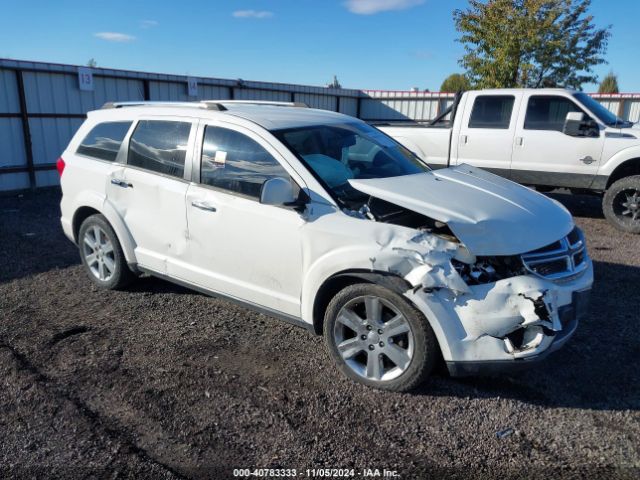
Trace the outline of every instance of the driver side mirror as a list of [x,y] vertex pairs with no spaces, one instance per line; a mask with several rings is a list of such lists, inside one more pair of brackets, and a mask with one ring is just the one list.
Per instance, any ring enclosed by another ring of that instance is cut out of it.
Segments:
[[563,126],[563,133],[569,136],[578,137],[599,137],[599,128],[597,123],[591,118],[582,112],[568,112]]
[[266,180],[262,185],[260,195],[260,203],[267,205],[290,207],[299,212],[303,212],[309,200],[308,196],[304,191],[300,189],[299,194],[296,196],[291,180],[281,177],[277,177]]

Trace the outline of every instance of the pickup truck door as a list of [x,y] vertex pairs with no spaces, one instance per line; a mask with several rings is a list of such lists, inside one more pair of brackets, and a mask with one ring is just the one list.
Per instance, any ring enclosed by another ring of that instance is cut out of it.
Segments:
[[570,136],[562,132],[567,112],[581,112],[589,115],[569,95],[553,94],[539,94],[527,92],[524,96],[517,123],[511,167],[513,180],[523,184],[575,188],[587,188],[591,185],[599,166],[605,139],[604,132],[600,131],[598,137]]
[[466,93],[459,110],[459,118],[454,121],[454,128],[452,138],[451,165],[466,163],[484,169],[505,177],[509,178],[513,143],[516,127],[516,121],[522,93],[498,93],[477,91]]

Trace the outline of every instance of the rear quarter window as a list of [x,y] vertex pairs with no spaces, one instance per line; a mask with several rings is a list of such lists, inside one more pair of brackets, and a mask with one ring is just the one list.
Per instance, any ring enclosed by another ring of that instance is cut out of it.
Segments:
[[77,150],[77,153],[87,156],[108,161],[115,161],[121,145],[132,123],[131,121],[124,121],[120,122],[109,122],[101,123],[92,128],[92,129],[83,140]]

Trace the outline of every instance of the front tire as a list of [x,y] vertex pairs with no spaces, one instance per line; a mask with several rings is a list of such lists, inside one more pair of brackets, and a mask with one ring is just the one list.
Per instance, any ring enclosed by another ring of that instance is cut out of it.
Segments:
[[330,302],[325,314],[324,335],[330,355],[344,375],[356,381],[375,388],[399,392],[411,391],[428,377],[436,362],[438,345],[434,334],[423,314],[401,295],[379,285],[362,283],[349,286],[340,291]]
[[603,198],[603,212],[608,221],[618,229],[627,232],[636,234],[640,233],[640,175],[626,177],[616,181],[607,190]]
[[105,289],[121,289],[130,283],[135,277],[129,268],[117,237],[113,229],[103,215],[97,214],[85,219],[80,227],[78,235],[78,242],[81,260],[91,280],[99,287]]

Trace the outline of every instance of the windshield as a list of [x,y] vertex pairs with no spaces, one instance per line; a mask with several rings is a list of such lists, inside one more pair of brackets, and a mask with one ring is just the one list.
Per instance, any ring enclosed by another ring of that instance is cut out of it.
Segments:
[[625,121],[619,118],[598,102],[588,95],[579,91],[578,93],[574,93],[574,97],[598,117],[606,126],[617,127],[630,126],[631,122]]
[[311,126],[281,130],[271,132],[298,157],[333,196],[346,206],[368,196],[350,186],[348,179],[364,179],[394,177],[430,171],[429,167],[411,152],[383,133],[366,123],[353,123]]

